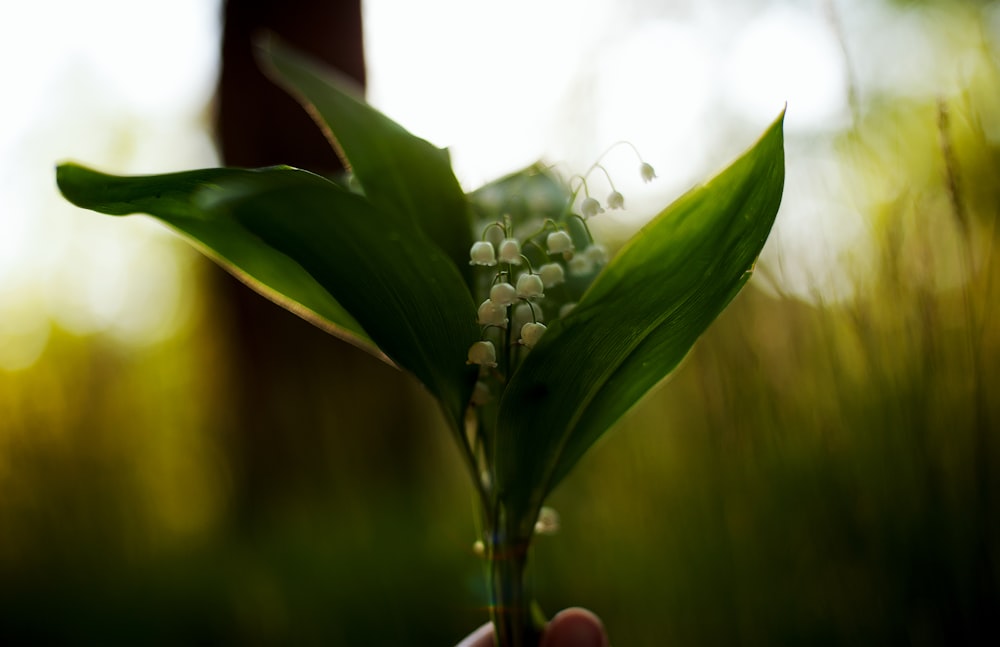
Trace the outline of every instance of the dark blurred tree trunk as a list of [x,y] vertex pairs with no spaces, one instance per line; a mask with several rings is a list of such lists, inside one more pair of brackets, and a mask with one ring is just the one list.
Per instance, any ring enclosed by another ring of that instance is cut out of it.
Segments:
[[283,90],[277,87],[260,72],[253,56],[253,41],[261,32],[272,32],[294,47],[338,69],[363,85],[365,80],[360,0],[227,0],[225,9],[221,76],[218,95],[217,131],[224,161],[227,165],[254,167],[275,164],[289,164],[321,173],[331,173],[342,169],[335,154],[305,111]]
[[[237,522],[247,522],[270,507],[294,499],[320,495],[331,478],[331,455],[367,435],[366,442],[387,443],[387,439],[357,426],[363,424],[403,428],[410,409],[405,403],[405,393],[413,393],[405,377],[354,348],[331,337],[261,297],[225,273],[219,272],[212,288],[214,303],[230,321],[228,340],[233,370],[231,412],[226,412],[228,461],[233,465],[232,484]],[[225,11],[221,77],[218,94],[217,131],[225,165],[251,167],[286,163],[324,174],[341,171],[338,159],[316,125],[293,99],[260,73],[253,56],[253,40],[264,30],[273,32],[289,44],[364,83],[360,0],[339,1],[303,0],[228,0]],[[387,418],[366,421],[364,404],[350,402],[365,393],[352,394],[349,379],[365,384],[380,383],[384,390],[403,393],[403,401],[388,409]],[[375,446],[359,450],[380,453]]]

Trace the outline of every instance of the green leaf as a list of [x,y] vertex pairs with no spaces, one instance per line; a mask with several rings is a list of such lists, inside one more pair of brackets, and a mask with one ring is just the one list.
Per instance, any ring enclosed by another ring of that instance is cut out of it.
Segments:
[[708,183],[687,193],[657,216],[635,236],[597,278],[568,317],[554,322],[509,382],[500,405],[496,454],[499,496],[527,533],[543,500],[594,442],[644,395],[676,367],[704,331],[745,284],[770,231],[780,203],[784,180],[783,113],[748,152]]
[[351,91],[352,83],[335,72],[302,55],[284,47],[272,37],[263,41],[259,49],[262,67],[303,104],[327,135],[359,182],[369,200],[388,212],[413,221],[450,257],[469,286],[473,275],[467,259],[472,240],[469,208],[462,190],[453,173],[448,153],[411,134],[399,125],[367,104]]
[[500,222],[505,214],[510,215],[514,222],[535,218],[559,220],[568,210],[570,194],[565,186],[551,172],[545,164],[538,162],[526,168],[499,178],[477,189],[468,196],[477,219],[482,222]]
[[479,337],[474,303],[454,265],[413,223],[399,221],[365,199],[313,174],[286,168],[252,170],[218,169],[149,177],[124,178],[102,175],[74,165],[63,165],[57,173],[61,190],[75,204],[114,215],[143,210],[185,231],[213,233],[210,241],[200,238],[203,243],[232,247],[232,240],[240,241],[241,260],[253,266],[283,267],[281,290],[297,290],[291,280],[304,280],[310,292],[321,291],[343,312],[352,313],[356,327],[395,363],[413,373],[441,401],[453,425],[459,430],[476,372],[464,364],[467,347]]
[[57,167],[57,183],[64,196],[77,206],[111,215],[150,213],[185,235],[199,248],[228,271],[259,293],[317,326],[368,351],[384,360],[389,361],[354,318],[294,260],[272,248],[231,219],[211,219],[201,208],[195,197],[218,189],[221,182],[243,180],[274,185],[287,184],[294,186],[326,181],[312,174],[288,167],[277,167],[255,170],[231,169],[209,169],[162,175],[126,177],[106,175],[70,162]]

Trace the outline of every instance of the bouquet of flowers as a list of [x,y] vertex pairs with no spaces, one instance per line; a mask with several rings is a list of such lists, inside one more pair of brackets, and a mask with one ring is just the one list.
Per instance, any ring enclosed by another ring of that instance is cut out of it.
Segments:
[[[57,181],[64,196],[78,206],[112,215],[151,214],[179,232],[255,290],[329,332],[414,375],[440,404],[450,433],[460,447],[480,509],[478,549],[487,561],[492,619],[500,646],[535,645],[544,621],[523,576],[534,535],[553,526],[545,499],[600,436],[678,365],[697,339],[748,281],[778,211],[784,180],[782,114],[750,149],[725,170],[661,211],[611,258],[591,233],[587,220],[624,205],[624,196],[613,189],[603,204],[589,193],[588,174],[564,179],[542,164],[529,167],[466,195],[453,174],[447,152],[410,133],[354,96],[333,72],[271,40],[258,50],[263,67],[306,106],[342,157],[349,175],[331,179],[286,166],[255,169],[218,168],[140,177],[112,177],[70,162],[57,167]],[[647,182],[656,176],[652,166],[640,159],[639,172]]]

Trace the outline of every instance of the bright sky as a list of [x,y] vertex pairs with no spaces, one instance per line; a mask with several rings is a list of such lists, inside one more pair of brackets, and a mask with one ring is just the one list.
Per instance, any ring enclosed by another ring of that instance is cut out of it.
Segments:
[[[364,18],[370,101],[413,132],[452,150],[457,174],[467,189],[542,158],[576,171],[586,169],[612,142],[629,139],[656,169],[660,180],[649,186],[638,181],[638,161],[628,147],[618,147],[604,160],[629,208],[625,216],[606,217],[606,228],[633,228],[693,184],[709,176],[750,145],[787,102],[788,182],[776,232],[766,254],[781,255],[790,287],[804,293],[838,271],[839,254],[864,232],[849,206],[824,198],[842,191],[835,161],[814,146],[807,156],[796,142],[833,132],[849,124],[846,63],[828,8],[837,6],[853,59],[867,64],[852,71],[866,88],[895,84],[925,94],[944,90],[950,75],[934,72],[933,57],[953,51],[958,32],[946,29],[947,14],[896,14],[876,2],[849,0],[715,2],[591,0],[585,7],[572,0],[509,0],[503,3],[460,0],[366,0]],[[175,238],[147,219],[117,220],[80,211],[63,202],[55,190],[53,168],[57,160],[75,159],[115,173],[150,173],[216,165],[205,118],[218,72],[219,0],[38,0],[0,3],[0,66],[9,92],[0,109],[0,370],[28,367],[44,348],[53,322],[80,335],[107,331],[126,343],[149,343],[169,334],[184,317],[186,255]],[[607,190],[599,178],[592,188],[601,197]],[[896,55],[905,49],[917,58]]]
[[[843,124],[846,108],[845,75],[837,41],[822,12],[806,7],[762,3],[752,12],[720,10],[717,2],[691,3],[689,8],[671,11],[656,8],[664,3],[593,0],[584,12],[573,0],[513,0],[503,3],[470,3],[459,0],[429,0],[418,4],[401,0],[368,0],[364,17],[368,58],[370,100],[413,131],[453,150],[460,177],[470,188],[543,156],[586,168],[610,143],[625,138],[644,149],[666,185],[682,185],[751,143],[753,135],[773,120],[787,100],[793,106],[786,124],[791,131],[823,131]],[[748,138],[716,154],[719,121],[735,117],[744,122]],[[625,155],[623,174],[634,175],[635,159]]]
[[125,343],[150,343],[171,333],[184,313],[183,262],[175,238],[146,219],[113,220],[76,209],[57,196],[53,169],[58,160],[75,159],[112,172],[146,173],[218,164],[206,131],[204,115],[216,81],[219,25],[217,2],[201,0],[38,0],[0,3],[0,64],[6,88],[14,88],[0,105],[0,353],[0,369],[14,370],[30,366],[44,349],[53,323],[78,334],[109,332]]
[[[788,223],[782,254],[791,276],[806,277],[795,262],[811,263],[819,269],[800,281],[799,292],[807,292],[813,279],[825,278],[840,249],[864,231],[849,213],[817,207],[816,195],[835,189],[812,177],[818,172],[835,181],[829,166],[797,158],[793,139],[828,134],[849,125],[847,70],[837,35],[823,2],[676,2],[592,0],[584,11],[573,0],[511,0],[505,3],[470,3],[459,0],[368,0],[364,17],[369,74],[369,101],[414,132],[450,149],[459,178],[468,189],[540,159],[563,163],[571,173],[586,170],[610,144],[623,139],[634,143],[657,171],[658,181],[650,185],[641,184],[636,156],[628,147],[617,147],[603,162],[626,199],[627,213],[609,212],[594,224],[597,232],[621,238],[693,185],[711,176],[748,147],[788,102],[785,130],[789,138],[789,184],[779,228]],[[609,189],[599,175],[591,188],[602,198]],[[815,233],[820,229],[831,236],[820,242]]]

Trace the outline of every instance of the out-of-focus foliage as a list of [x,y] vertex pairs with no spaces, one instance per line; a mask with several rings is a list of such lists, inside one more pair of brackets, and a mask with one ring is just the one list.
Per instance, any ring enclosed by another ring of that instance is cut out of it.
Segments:
[[[647,399],[551,500],[561,515],[561,534],[538,540],[537,592],[553,609],[585,601],[605,619],[615,644],[960,644],[996,630],[1000,495],[1000,326],[999,131],[994,110],[999,74],[993,66],[944,102],[883,99],[860,105],[860,122],[837,140],[838,163],[848,171],[850,202],[863,214],[871,236],[856,252],[853,300],[813,305],[766,290],[747,289],[704,337],[667,388]],[[473,526],[455,512],[470,498],[463,471],[431,401],[402,375],[345,345],[333,378],[316,389],[327,398],[327,416],[278,432],[294,438],[310,461],[286,472],[296,481],[272,484],[274,496],[257,501],[252,524],[233,519],[241,455],[228,450],[239,431],[228,427],[226,315],[206,303],[178,337],[137,354],[106,340],[57,334],[38,365],[0,378],[0,642],[199,643],[449,644],[484,620],[481,565],[471,550]],[[408,425],[389,424],[389,405],[411,412]]]

